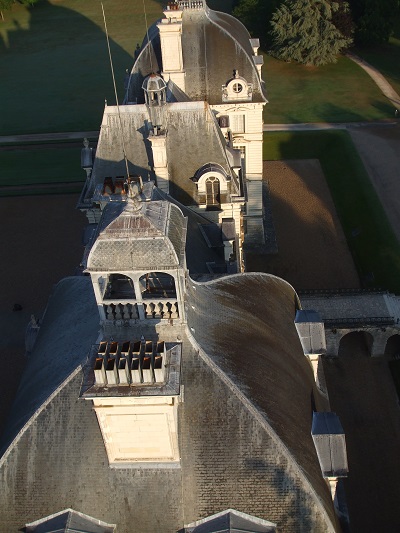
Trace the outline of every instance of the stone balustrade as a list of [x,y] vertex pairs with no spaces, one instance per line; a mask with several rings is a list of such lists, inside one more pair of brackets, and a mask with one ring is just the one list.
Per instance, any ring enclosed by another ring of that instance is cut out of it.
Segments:
[[116,301],[111,303],[103,304],[104,311],[106,320],[109,321],[123,322],[129,320],[154,319],[164,320],[177,319],[180,317],[178,303],[176,299],[160,300],[154,300],[156,301],[148,300],[144,302],[134,303],[123,303]]
[[124,303],[117,303],[111,303],[103,306],[105,314],[106,320],[128,320],[132,319],[135,320],[139,318],[138,308],[138,304]]
[[145,317],[147,319],[175,319],[179,318],[178,304],[176,300],[171,300],[169,301],[146,301],[143,305]]

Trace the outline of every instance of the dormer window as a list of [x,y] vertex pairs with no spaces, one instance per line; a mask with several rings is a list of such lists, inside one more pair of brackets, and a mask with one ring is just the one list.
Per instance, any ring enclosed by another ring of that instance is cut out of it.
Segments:
[[199,204],[205,205],[207,210],[217,210],[221,208],[221,204],[226,203],[228,192],[228,182],[231,178],[226,173],[223,167],[215,163],[207,163],[197,170],[197,171],[192,179],[197,184],[198,198]]
[[234,70],[234,75],[232,79],[227,82],[227,84],[222,86],[222,101],[233,101],[237,100],[244,101],[251,101],[252,99],[253,88],[251,84],[248,84],[244,78],[240,76],[238,70]]

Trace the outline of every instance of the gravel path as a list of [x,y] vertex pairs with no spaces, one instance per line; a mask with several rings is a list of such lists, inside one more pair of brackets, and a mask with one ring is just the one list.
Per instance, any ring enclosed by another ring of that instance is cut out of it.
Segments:
[[380,71],[361,58],[355,54],[347,51],[346,56],[354,62],[358,64],[374,81],[380,89],[385,96],[390,100],[394,107],[398,109],[400,106],[400,97],[391,85],[386,79],[380,72]]
[[375,189],[399,242],[400,242],[400,122],[396,127],[388,128],[373,128],[366,130],[351,130],[350,134],[355,145],[361,157]]
[[264,178],[269,185],[278,249],[278,254],[266,256],[251,254],[246,255],[248,270],[269,272],[287,280],[298,290],[312,289],[359,288],[358,276],[324,176],[318,160],[293,160],[289,161],[264,161]]

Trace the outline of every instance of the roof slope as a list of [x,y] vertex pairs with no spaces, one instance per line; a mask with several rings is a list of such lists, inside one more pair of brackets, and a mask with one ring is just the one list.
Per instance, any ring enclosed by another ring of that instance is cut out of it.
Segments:
[[[185,75],[185,93],[193,100],[207,101],[211,104],[217,104],[222,103],[222,87],[232,76],[233,70],[238,70],[240,75],[244,77],[248,83],[253,83],[253,102],[267,102],[264,88],[252,59],[253,53],[249,40],[250,36],[245,27],[234,17],[225,13],[216,12],[208,8],[195,10],[184,10],[182,20],[182,46]],[[141,86],[145,77],[153,72],[162,72],[160,39],[156,22],[150,27],[150,43],[145,39],[142,46],[142,50],[132,69],[128,92],[127,101],[145,102]]]
[[305,475],[334,522],[331,498],[322,476],[311,434],[312,410],[319,405],[319,394],[315,386],[311,368],[304,355],[294,324],[295,312],[298,305],[296,292],[286,281],[270,275],[254,273],[230,276],[206,283],[189,283],[188,298],[192,305],[188,307],[188,323],[197,342],[223,372],[230,377],[248,399],[259,409]]
[[105,109],[88,196],[93,196],[96,186],[101,188],[106,177],[126,176],[126,168],[123,156],[123,139],[127,158],[130,175],[140,175],[145,183],[149,177],[155,179],[153,157],[150,132],[152,125],[162,125],[167,133],[166,139],[167,155],[171,194],[185,205],[195,204],[196,186],[190,178],[205,164],[210,162],[220,164],[227,174],[231,172],[227,156],[225,140],[221,136],[214,117],[208,105],[201,102],[179,102],[156,108],[148,108],[144,105],[120,106],[122,129],[119,122],[117,108],[109,105]]
[[85,359],[91,344],[95,342],[98,332],[98,316],[91,281],[88,277],[72,277],[61,280],[56,286],[48,304],[36,343],[27,363],[5,431],[1,436],[0,445],[0,457],[24,425],[58,389],[70,375]]
[[[28,522],[69,507],[117,526],[118,533],[132,533],[132,523],[140,533],[175,533],[187,524],[231,507],[276,523],[279,530],[288,533],[325,533],[333,529],[323,507],[304,478],[301,468],[312,470],[309,446],[302,423],[291,415],[310,419],[311,378],[296,350],[299,341],[293,337],[294,291],[283,281],[263,275],[245,275],[226,278],[215,284],[198,285],[190,282],[191,326],[216,365],[205,362],[181,328],[184,397],[179,406],[179,438],[181,468],[163,469],[109,468],[102,436],[91,402],[78,398],[82,379],[80,371],[62,384],[44,408],[29,409],[24,415],[34,414],[24,431],[0,462],[0,484],[2,491],[0,502],[0,530],[15,533]],[[49,374],[71,375],[89,343],[93,344],[98,320],[93,296],[84,287],[89,278],[77,278],[60,284],[50,302],[41,334],[24,381],[33,383],[28,398],[26,386],[18,393],[17,404],[40,406],[49,397],[42,394],[50,361],[54,366]],[[283,444],[239,394],[240,390],[266,413],[273,428],[281,421],[287,428],[281,428]],[[312,479],[314,489],[328,509],[330,496],[327,487]],[[123,328],[125,338],[138,334],[137,329]],[[165,331],[176,339],[177,329],[169,325]],[[56,351],[54,339],[64,337],[64,343]],[[297,445],[289,441],[288,432],[300,441]],[[285,450],[285,444],[296,457],[297,464]],[[89,311],[92,319],[81,328]],[[154,339],[160,335],[160,331],[153,330]]]
[[[179,265],[183,266],[185,261],[184,255],[186,232],[186,221],[178,207],[166,201],[139,202],[136,206],[129,198],[121,213],[100,232],[88,256],[87,267],[89,271],[114,271],[122,272],[136,270],[156,270],[174,267]],[[114,211],[112,204],[110,209]]]

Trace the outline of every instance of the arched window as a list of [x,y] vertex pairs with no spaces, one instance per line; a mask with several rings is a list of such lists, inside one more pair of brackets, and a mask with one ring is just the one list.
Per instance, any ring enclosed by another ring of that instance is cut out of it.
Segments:
[[212,176],[206,179],[206,205],[209,207],[220,207],[220,183],[218,178]]
[[141,287],[142,299],[165,298],[169,298],[176,299],[176,294],[175,281],[172,275],[162,272],[151,272],[141,276],[139,282]]
[[104,298],[104,300],[127,299],[135,299],[135,292],[133,283],[132,279],[125,275],[117,273],[113,273],[115,274],[110,274],[106,288]]

